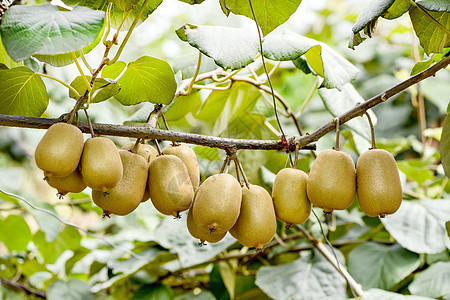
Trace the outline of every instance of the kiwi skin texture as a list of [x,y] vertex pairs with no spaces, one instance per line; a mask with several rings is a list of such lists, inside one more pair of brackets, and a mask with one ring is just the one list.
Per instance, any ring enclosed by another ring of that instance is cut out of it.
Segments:
[[201,228],[195,223],[192,212],[192,209],[189,209],[186,222],[187,222],[187,226],[188,230],[192,237],[193,237],[200,240],[200,244],[204,244],[205,240],[206,241],[210,243],[214,243],[218,242],[224,238],[226,234],[226,232],[221,233],[211,232],[207,229]]
[[141,202],[145,189],[147,183],[148,171],[147,163],[144,158],[139,155],[126,150],[118,150],[123,166],[123,176],[119,183],[115,187],[110,189],[107,195],[99,190],[92,190],[92,196],[94,203],[102,209],[106,215],[114,214],[119,215],[127,215],[136,209]]
[[308,198],[306,189],[308,176],[306,173],[298,169],[290,168],[285,168],[278,172],[275,178],[272,191],[272,196],[276,215],[279,220],[286,223],[287,227],[293,224],[302,224],[309,218],[311,211],[311,203]]
[[187,210],[191,205],[194,197],[194,193],[187,169],[184,163],[177,157],[173,155],[161,155],[154,159],[150,165],[148,183],[151,201],[156,209],[163,214],[168,215],[179,216],[179,212]]
[[82,154],[84,141],[83,135],[80,129],[73,125],[65,123],[56,123],[49,127],[49,128],[37,146],[35,152],[35,162],[40,169],[44,171],[44,175],[47,179],[53,176],[60,177],[67,176],[73,172],[74,172],[78,165]]
[[192,205],[194,221],[199,227],[215,233],[222,233],[230,230],[237,221],[240,211],[242,196],[241,186],[237,180],[231,174],[217,174],[209,177],[200,185],[197,191],[193,206]]
[[195,153],[193,149],[186,145],[182,144],[183,145],[179,145],[173,146],[174,145],[169,145],[162,149],[162,152],[165,154],[174,155],[180,158],[186,166],[191,180],[194,191],[196,191],[199,185],[200,179],[200,175],[198,163]]
[[371,217],[379,216],[383,217],[388,214],[392,214],[396,212],[400,206],[402,201],[402,188],[397,165],[393,156],[388,151],[381,149],[372,149],[363,153],[359,158],[357,164],[357,197],[359,205],[365,214]]
[[105,193],[118,184],[123,175],[123,168],[120,155],[114,143],[110,139],[103,137],[89,138],[85,143],[83,153],[81,159],[81,173],[84,180],[87,185],[88,186],[95,190],[100,190]]
[[307,194],[311,203],[318,207],[323,209],[325,213],[331,212],[334,210],[343,210],[350,206],[354,201],[356,193],[356,174],[355,165],[350,155],[344,152],[332,149],[327,149],[319,153],[312,166],[308,177],[307,186]]
[[255,247],[258,249],[262,249],[264,245],[271,241],[276,232],[277,224],[274,207],[270,194],[263,188],[259,186],[250,184],[248,189],[245,185],[242,189],[242,202],[239,216],[235,224],[229,231],[231,235],[237,239],[242,244],[247,247]]
[[82,177],[77,167],[75,171],[68,175],[63,177],[52,177],[48,178],[47,183],[52,187],[58,190],[58,195],[61,199],[63,195],[67,195],[69,192],[74,193],[78,193],[83,191],[87,186],[84,182]]

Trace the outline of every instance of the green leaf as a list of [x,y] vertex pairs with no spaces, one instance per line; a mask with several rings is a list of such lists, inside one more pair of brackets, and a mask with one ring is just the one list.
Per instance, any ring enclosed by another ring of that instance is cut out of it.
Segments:
[[36,246],[47,264],[51,264],[55,263],[57,258],[65,251],[69,249],[73,251],[80,249],[81,245],[81,236],[77,229],[69,226],[66,226],[58,235],[55,240],[50,242],[46,240],[46,236],[44,232],[40,230],[34,236],[33,241]]
[[90,290],[90,286],[86,282],[76,279],[70,279],[67,283],[61,280],[57,280],[51,283],[48,289],[47,294],[47,300],[58,300],[62,299],[69,300],[81,300],[79,299],[88,300],[94,300],[94,296]]
[[227,300],[234,299],[234,293],[231,298],[228,290],[227,290],[220,272],[220,267],[219,263],[215,263],[209,275],[209,282],[211,290],[217,300]]
[[[255,284],[269,296],[274,299],[300,299],[304,300],[327,299],[347,299],[345,281],[336,269],[315,249],[312,256],[304,256],[290,263],[277,266],[263,266],[257,272]],[[342,254],[337,249],[333,250],[342,258]]]
[[221,9],[224,14],[228,17],[231,11],[230,7],[227,5],[226,0],[219,0]]
[[364,292],[363,300],[377,300],[381,299],[386,300],[432,300],[432,298],[418,296],[408,295],[404,295],[386,291],[385,290],[377,289],[371,289],[369,290]]
[[446,12],[439,12],[427,11],[423,12],[419,9],[414,6],[411,6],[409,13],[415,32],[419,39],[421,45],[424,49],[425,53],[429,54],[432,53],[443,53],[445,48],[450,47],[450,37],[441,29],[434,24],[430,20],[425,13],[426,12],[448,30],[450,30],[450,13]]
[[433,180],[434,176],[433,172],[429,168],[427,162],[419,159],[413,159],[409,160],[403,160],[398,162],[397,164],[399,168],[407,177],[407,178],[416,182],[421,185],[428,180]]
[[[323,101],[325,106],[335,118],[336,117],[351,109],[357,105],[355,104],[364,102],[364,99],[353,86],[351,83],[347,83],[340,91],[336,89],[327,89],[323,88],[319,89],[319,94]],[[355,118],[345,123],[351,130],[357,133],[368,141],[371,141],[371,136],[370,127],[367,119],[365,116],[362,118]],[[375,126],[377,122],[377,118],[371,110],[367,110]]]
[[[252,5],[259,25],[264,35],[266,35],[280,25],[287,21],[291,15],[295,12],[302,1],[300,0],[273,0],[269,1],[263,0],[252,0]],[[248,1],[234,0],[225,0],[226,4],[234,14],[243,15],[253,20],[254,18]]]
[[242,68],[253,62],[259,50],[259,44],[257,35],[247,29],[223,27],[224,26],[201,26],[189,24],[185,24],[183,27],[179,28],[176,32],[179,38],[184,41],[188,42],[191,46],[196,48],[204,54],[212,58],[216,64],[225,69],[237,69]]
[[102,30],[104,21],[104,12],[98,11],[94,11],[85,7],[77,7],[70,11],[60,11],[56,6],[50,5],[17,5],[8,9],[2,19],[2,24],[0,31],[3,39],[3,43],[9,55],[16,61],[24,60],[34,54],[50,55],[61,54],[78,50],[88,45],[94,41]]
[[375,20],[388,10],[394,2],[394,0],[371,0],[368,5],[364,7],[364,8],[358,16],[356,21],[352,28],[353,33],[355,34],[359,32],[365,28],[371,21]]
[[450,299],[450,262],[437,262],[425,270],[415,275],[413,282],[409,285],[408,289],[412,294],[442,299]]
[[[92,103],[96,103],[104,101],[119,93],[121,88],[119,84],[115,81],[111,79],[105,78],[96,78],[91,92],[93,96],[90,101]],[[86,90],[86,84],[81,76],[77,76],[70,85],[75,88],[75,89],[81,96]],[[76,99],[76,95],[69,89],[69,97]],[[90,81],[92,77],[86,76],[87,80]]]
[[[140,10],[145,1],[146,0],[140,0],[137,4],[133,6],[130,13],[127,11],[125,11],[114,5],[113,7],[111,15],[111,24],[113,28],[117,28],[124,18],[126,18],[121,29],[122,30],[128,30],[131,26],[134,21],[137,17]],[[162,2],[162,0],[149,0],[146,5],[142,13],[139,18],[137,26],[141,24],[151,15]]]
[[422,61],[417,62],[413,67],[411,71],[410,76],[412,76],[423,71],[432,65],[435,61],[435,54],[433,54],[428,60]]
[[35,73],[27,67],[22,66],[16,68],[4,70],[0,70],[0,113],[3,114],[40,117],[47,108],[49,99],[44,82],[39,75]]
[[194,4],[200,4],[206,0],[179,0],[179,1],[193,5]]
[[415,1],[417,4],[426,9],[431,11],[450,12],[450,4],[448,0],[419,0]]
[[[118,81],[121,87],[120,92],[114,96],[122,105],[134,105],[143,102],[159,103],[166,104],[170,102],[173,98],[177,88],[172,68],[166,61],[144,55],[137,60],[128,64],[127,68]],[[108,78],[116,78],[117,72],[123,66],[123,62],[118,65],[114,64],[110,67],[105,68],[102,73],[102,76]]]
[[86,7],[90,8],[94,10],[99,10],[106,11],[109,2],[105,0],[63,0],[63,3],[69,6],[75,7],[80,6]]
[[183,96],[177,97],[173,103],[167,110],[164,114],[165,118],[169,122],[177,121],[183,118],[187,115],[191,113],[195,117],[199,108],[202,104],[202,99],[201,101],[200,93],[194,91],[187,95]]
[[441,162],[444,169],[444,171],[447,177],[450,178],[450,119],[449,115],[447,115],[444,122],[442,130],[440,142],[440,146]]
[[403,248],[399,245],[388,246],[371,242],[367,242],[353,249],[349,254],[347,263],[350,274],[354,277],[356,281],[362,285],[364,289],[375,288],[379,288],[388,290],[407,276],[417,268],[420,264],[420,258],[418,254],[409,251]]
[[[41,211],[36,210],[28,205],[24,207],[28,210],[26,211],[31,214],[39,225],[39,227],[45,234],[46,241],[51,242],[55,240],[58,236],[62,227],[61,222],[54,217],[48,214]],[[34,205],[40,208],[45,209],[52,212],[56,214],[55,210],[53,206],[46,202],[41,202],[39,203],[33,202]]]
[[123,11],[128,11],[132,9],[134,5],[135,5],[140,1],[138,0],[108,0]]
[[223,282],[229,294],[233,297],[235,296],[236,276],[235,272],[232,268],[228,262],[223,261],[218,263],[219,269],[220,274]]
[[411,5],[410,0],[395,0],[394,2],[382,16],[383,18],[391,20],[394,19],[398,18],[408,11]]
[[1,231],[0,240],[3,242],[10,252],[15,251],[26,251],[28,243],[31,239],[31,230],[26,222],[23,217],[17,215],[9,214],[5,221],[0,220],[0,233]]
[[304,54],[310,67],[319,75],[325,79],[321,86],[328,88],[336,88],[340,89],[347,83],[356,78],[358,69],[343,57],[330,48],[329,46],[321,42],[308,38],[284,29],[281,35],[273,34],[267,36],[264,41],[264,56],[270,59],[282,61],[296,60]]
[[[182,79],[192,78],[197,68],[198,58],[198,53],[192,54],[175,57],[174,60],[173,67],[175,75],[178,71],[182,71]],[[202,55],[201,64],[199,74],[200,74],[212,71],[218,68],[218,67],[212,59],[206,56]]]
[[[6,51],[5,47],[4,47],[0,35],[0,60],[1,64],[2,64],[9,68],[14,68],[22,65],[22,63],[18,62],[16,62],[10,57]],[[1,67],[0,69],[2,69]]]
[[394,214],[381,219],[382,222],[388,232],[395,238],[398,243],[408,250],[418,253],[426,253],[430,254],[439,253],[445,250],[449,239],[446,232],[445,224],[450,214],[450,200],[435,200],[403,201],[398,211]]
[[163,285],[152,286],[148,285],[144,285],[136,291],[131,299],[132,300],[169,300],[173,299],[173,296],[171,291],[167,286]]

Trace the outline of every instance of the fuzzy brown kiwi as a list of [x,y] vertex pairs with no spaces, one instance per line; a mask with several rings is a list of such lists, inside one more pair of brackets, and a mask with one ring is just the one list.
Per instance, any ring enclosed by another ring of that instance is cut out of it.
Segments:
[[232,175],[226,174],[217,174],[207,178],[198,188],[193,206],[192,206],[195,223],[201,228],[208,230],[211,232],[223,233],[231,229],[236,222],[240,212],[242,196],[241,186],[237,180]]
[[290,168],[285,168],[278,172],[275,178],[272,190],[272,196],[276,215],[279,220],[286,223],[288,227],[294,224],[302,224],[309,218],[311,211],[311,203],[308,198],[307,191],[307,183],[308,175],[304,172],[298,169]]
[[199,227],[195,222],[193,218],[192,209],[189,209],[186,222],[187,222],[187,226],[188,230],[192,237],[193,237],[200,240],[200,244],[204,244],[205,241],[212,243],[214,243],[218,242],[224,238],[226,234],[226,232],[218,233],[214,232],[210,232],[210,231],[204,228]]
[[307,181],[307,194],[311,203],[320,208],[324,209],[324,212],[331,212],[334,210],[343,210],[350,206],[354,200],[356,193],[356,174],[355,165],[352,159],[347,153],[332,149],[328,149],[319,153],[312,166]]
[[84,141],[82,133],[80,129],[73,125],[65,123],[56,123],[49,127],[49,128],[37,146],[35,152],[35,162],[40,169],[44,171],[44,175],[47,179],[53,176],[63,177],[68,175],[75,171],[79,163],[82,154]]
[[265,189],[259,186],[250,184],[248,189],[245,185],[242,189],[242,202],[239,216],[235,224],[229,231],[231,235],[237,239],[242,244],[247,247],[255,247],[258,249],[262,249],[264,245],[271,241],[276,232],[277,226],[275,211],[271,196]]
[[365,152],[359,157],[356,170],[357,174],[357,197],[359,205],[365,214],[371,217],[379,216],[383,217],[388,214],[392,214],[396,212],[400,206],[402,201],[402,188],[397,165],[393,156],[388,151],[381,149],[372,149]]
[[56,177],[52,176],[46,180],[49,185],[54,188],[58,190],[57,196],[62,200],[62,196],[67,195],[69,192],[74,193],[79,193],[83,191],[87,186],[84,181],[78,169],[68,175],[63,177]]
[[115,145],[110,139],[103,137],[96,137],[86,140],[81,159],[81,173],[84,180],[87,185],[88,186],[95,190],[99,190],[105,193],[118,184],[123,175],[123,168],[120,155]]
[[200,180],[200,175],[198,163],[196,155],[193,149],[186,145],[182,144],[177,146],[169,145],[167,146],[161,151],[165,154],[174,155],[180,158],[186,166],[193,186],[194,192],[198,188]]
[[143,157],[139,155],[126,150],[120,150],[119,153],[123,168],[123,176],[119,183],[114,187],[110,189],[108,195],[99,190],[92,190],[92,197],[95,204],[104,210],[105,214],[127,215],[136,209],[141,202],[145,189],[147,183],[148,171],[147,163]]
[[151,201],[157,210],[163,214],[168,215],[179,216],[179,212],[187,210],[191,205],[194,197],[194,193],[187,169],[184,163],[177,157],[173,155],[161,155],[154,159],[150,165],[148,183]]

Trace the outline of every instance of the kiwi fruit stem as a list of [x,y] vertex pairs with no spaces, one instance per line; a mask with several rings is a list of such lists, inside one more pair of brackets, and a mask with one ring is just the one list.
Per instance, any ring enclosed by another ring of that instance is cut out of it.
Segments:
[[370,116],[367,112],[367,111],[363,114],[365,114],[368,120],[371,132],[371,149],[377,149],[375,140],[375,136],[373,123]]
[[158,156],[163,155],[164,155],[160,147],[157,139],[155,139],[154,142],[155,142],[156,148],[158,152]]
[[338,117],[335,117],[333,121],[336,123],[336,141],[334,149],[338,151],[339,151],[340,148],[339,147],[340,130],[340,121]]
[[231,161],[229,156],[227,155],[221,168],[220,173],[228,173],[228,169],[230,162]]

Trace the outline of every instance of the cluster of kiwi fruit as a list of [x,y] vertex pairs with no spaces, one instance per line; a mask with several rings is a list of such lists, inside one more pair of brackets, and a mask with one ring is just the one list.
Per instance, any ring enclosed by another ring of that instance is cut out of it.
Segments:
[[[388,151],[377,149],[372,149],[362,154],[358,161],[356,169],[350,155],[335,149],[324,150],[317,157],[311,168],[309,175],[297,168],[285,168],[277,174],[273,185],[272,196],[262,187],[248,183],[242,168],[236,156],[227,158],[221,173],[208,177],[201,185],[198,163],[194,151],[189,146],[174,144],[158,150],[148,144],[139,141],[127,143],[119,151],[112,141],[103,137],[93,137],[84,141],[82,132],[74,124],[56,123],[50,127],[36,148],[35,157],[37,166],[44,171],[44,178],[49,185],[57,189],[60,197],[70,192],[79,193],[88,186],[92,189],[92,198],[95,204],[103,209],[105,215],[127,215],[136,209],[139,204],[150,199],[156,209],[163,214],[180,218],[180,212],[187,210],[187,228],[192,236],[200,240],[200,244],[207,242],[214,243],[220,241],[228,232],[245,246],[260,249],[274,238],[277,227],[277,218],[288,226],[305,222],[310,216],[312,203],[328,212],[349,208],[357,194],[360,207],[369,216],[383,216],[394,213],[399,207],[402,199],[401,185],[395,160]],[[228,173],[228,166],[231,160],[235,160],[238,179]],[[244,179],[245,184],[240,180],[239,172]]]

